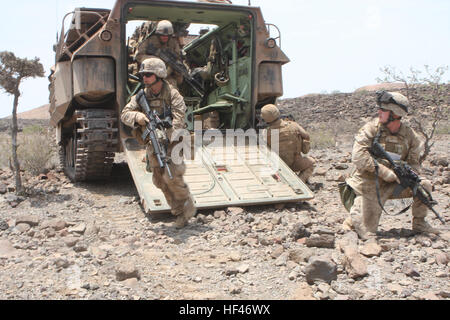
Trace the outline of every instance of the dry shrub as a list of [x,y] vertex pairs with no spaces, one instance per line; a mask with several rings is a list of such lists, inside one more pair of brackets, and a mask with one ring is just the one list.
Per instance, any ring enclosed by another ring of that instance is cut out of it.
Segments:
[[448,122],[444,122],[446,123],[441,123],[437,125],[436,131],[436,135],[446,135],[450,134],[450,123]]
[[19,137],[19,142],[18,155],[21,166],[22,169],[29,172],[34,175],[37,175],[41,173],[45,173],[47,170],[54,169],[57,162],[56,157],[53,140],[54,139],[43,127],[37,126],[25,127],[23,132]]
[[[387,66],[381,69],[384,75],[382,79],[376,79],[380,82],[398,82],[403,84],[406,90],[405,94],[409,101],[410,105],[410,120],[413,128],[423,140],[423,151],[418,162],[422,163],[429,155],[436,141],[434,139],[439,124],[448,119],[450,96],[450,92],[448,88],[448,81],[444,81],[447,76],[448,66],[440,66],[435,68],[425,65],[423,70],[416,69],[411,67],[407,75],[402,72],[397,70],[393,67]],[[431,90],[424,91],[426,86]]]
[[9,134],[4,133],[0,133],[0,168],[7,168],[9,165],[9,160],[11,156],[11,141],[10,143],[11,138]]
[[332,122],[327,124],[327,126],[333,133],[335,137],[336,138],[337,138],[342,135],[348,134],[353,135],[355,135],[364,124],[364,123],[357,119],[348,120],[340,119],[336,119],[336,120]]
[[312,127],[307,130],[310,135],[311,141],[311,149],[325,149],[330,147],[334,147],[336,144],[335,136],[333,131],[327,124],[321,123]]
[[[20,163],[21,169],[35,175],[42,173],[55,168],[58,162],[57,154],[56,154],[53,140],[55,139],[48,133],[46,129],[40,126],[32,125],[34,126],[26,127],[18,134],[18,156]],[[9,160],[11,157],[11,136],[3,132],[0,136],[0,167],[2,168],[9,167]]]

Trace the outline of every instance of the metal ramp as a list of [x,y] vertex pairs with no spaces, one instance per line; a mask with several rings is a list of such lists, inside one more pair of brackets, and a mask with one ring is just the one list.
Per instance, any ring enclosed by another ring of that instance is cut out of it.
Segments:
[[[204,209],[271,204],[305,201],[314,198],[314,194],[279,157],[276,153],[263,146],[220,146],[204,145],[197,150],[195,160],[185,160],[186,168],[185,180],[191,191],[198,209]],[[171,212],[162,192],[152,184],[152,173],[146,171],[146,164],[143,160],[145,156],[145,150],[133,139],[128,139],[123,142],[128,164],[144,208],[147,213],[156,213]]]

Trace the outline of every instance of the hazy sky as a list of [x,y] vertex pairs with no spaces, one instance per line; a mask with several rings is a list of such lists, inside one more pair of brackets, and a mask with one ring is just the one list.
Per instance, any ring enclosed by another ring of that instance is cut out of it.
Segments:
[[[262,0],[251,0],[251,5],[261,7],[266,22],[275,24],[281,29],[282,49],[292,61],[283,67],[284,91],[284,98],[291,98],[310,93],[330,92],[334,91],[351,92],[363,86],[376,83],[376,78],[381,76],[380,68],[389,65],[406,73],[410,67],[421,68],[426,64],[432,67],[450,65],[450,0]],[[48,76],[50,67],[54,64],[54,55],[52,47],[60,30],[63,16],[77,7],[113,8],[114,0],[21,0],[2,2],[2,19],[0,19],[0,51],[8,50],[23,58],[40,57],[46,72],[46,78],[27,80],[21,87],[22,95],[19,102],[19,113],[48,103]],[[13,97],[0,92],[0,118],[11,114]],[[234,0],[233,4],[248,5],[248,0]],[[449,81],[448,72],[444,80]]]

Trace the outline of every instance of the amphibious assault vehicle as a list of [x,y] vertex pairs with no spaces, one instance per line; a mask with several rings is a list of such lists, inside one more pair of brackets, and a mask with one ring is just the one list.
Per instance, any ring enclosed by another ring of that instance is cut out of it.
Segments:
[[[280,48],[281,38],[277,27],[264,21],[260,8],[219,3],[147,0],[117,0],[113,9],[77,8],[65,16],[60,34],[55,45],[55,63],[50,76],[50,105],[51,123],[56,129],[56,136],[60,149],[60,160],[66,174],[73,182],[107,178],[110,174],[116,153],[124,153],[143,205],[147,212],[167,212],[169,208],[162,193],[152,184],[152,173],[146,170],[145,151],[132,134],[130,129],[120,122],[120,113],[132,95],[138,91],[141,85],[136,73],[138,67],[133,59],[137,44],[151,34],[157,21],[170,20],[175,28],[175,35],[182,48],[186,64],[195,78],[195,69],[208,70],[206,75],[197,78],[202,90],[195,90],[184,82],[179,88],[187,107],[186,117],[187,131],[203,134],[207,128],[222,133],[232,130],[247,139],[258,131],[260,109],[267,103],[273,103],[283,94],[282,66],[290,61]],[[212,143],[212,138],[201,139],[199,159],[186,159],[187,171],[185,177],[199,209],[302,201],[314,198],[312,192],[280,159],[275,152],[257,144],[248,145]],[[195,126],[195,121],[202,123],[200,129]]]

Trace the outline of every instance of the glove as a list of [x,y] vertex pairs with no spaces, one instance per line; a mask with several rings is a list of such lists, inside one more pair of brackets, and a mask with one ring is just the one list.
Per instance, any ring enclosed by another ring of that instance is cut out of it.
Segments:
[[400,182],[398,178],[393,171],[384,165],[382,164],[377,165],[379,166],[378,173],[380,178],[384,180],[386,182],[391,183],[395,182],[399,184],[400,184]]
[[310,145],[311,145],[309,140],[303,140],[302,145],[302,153],[305,154],[309,153],[310,149]]
[[142,113],[137,113],[136,115],[135,122],[139,124],[141,126],[145,126],[148,122],[149,124],[149,119]]

